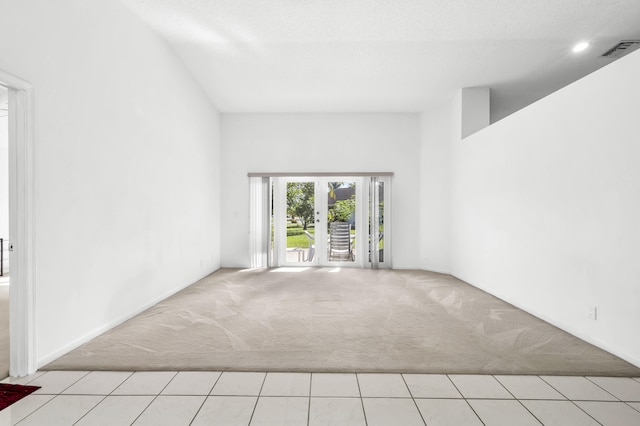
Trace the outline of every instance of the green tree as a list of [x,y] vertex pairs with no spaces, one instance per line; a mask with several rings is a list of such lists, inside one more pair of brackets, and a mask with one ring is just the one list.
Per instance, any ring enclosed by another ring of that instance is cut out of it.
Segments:
[[351,217],[355,211],[356,205],[355,201],[355,197],[353,194],[350,199],[336,201],[335,205],[330,209],[329,214],[329,222],[347,222]]
[[335,190],[342,186],[343,183],[341,182],[329,182],[328,185],[329,193],[329,197],[335,200],[336,198]]
[[287,214],[294,220],[299,220],[302,224],[304,230],[307,230],[308,225],[314,221],[314,211],[315,207],[314,200],[314,183],[310,182],[287,182]]

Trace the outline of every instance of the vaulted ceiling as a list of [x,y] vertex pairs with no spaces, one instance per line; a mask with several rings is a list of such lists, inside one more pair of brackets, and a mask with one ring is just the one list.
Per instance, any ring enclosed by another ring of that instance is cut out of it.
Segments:
[[[216,106],[223,112],[406,112],[423,111],[452,97],[457,89],[465,87],[491,87],[493,122],[610,63],[613,59],[601,57],[603,53],[622,40],[640,39],[640,1],[636,0],[121,0],[169,42]],[[578,41],[590,41],[590,47],[578,54],[571,51]]]

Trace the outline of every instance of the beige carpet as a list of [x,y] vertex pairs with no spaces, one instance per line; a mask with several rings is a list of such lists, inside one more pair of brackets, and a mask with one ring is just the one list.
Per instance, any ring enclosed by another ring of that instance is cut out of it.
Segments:
[[640,376],[640,369],[453,277],[430,272],[344,269],[337,271],[310,268],[297,273],[280,270],[220,270],[134,318],[51,363],[44,369],[115,370],[216,370],[350,372],[389,372],[608,375]]

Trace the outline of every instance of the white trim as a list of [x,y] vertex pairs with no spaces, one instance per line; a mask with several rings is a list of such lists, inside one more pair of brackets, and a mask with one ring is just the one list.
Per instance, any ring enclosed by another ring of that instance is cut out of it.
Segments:
[[[369,232],[365,232],[369,217],[368,200],[368,193],[365,189],[368,185],[367,176],[350,174],[344,175],[337,175],[332,173],[310,174],[303,176],[292,176],[288,175],[273,178],[275,184],[274,198],[273,203],[274,207],[275,251],[276,256],[271,266],[280,267],[311,267],[315,266],[326,267],[332,267],[363,268],[368,267],[368,245],[356,243],[355,261],[328,261],[327,256],[327,246],[328,232],[327,213],[328,209],[327,200],[327,186],[328,182],[351,181],[356,182],[356,232],[355,237],[356,241],[367,241]],[[310,182],[314,184],[315,192],[315,255],[312,262],[287,262],[286,257],[286,207],[286,182]],[[389,182],[390,176],[381,177],[385,182]],[[380,263],[386,268],[391,263]]]
[[10,308],[10,375],[16,377],[27,375],[36,371],[36,359],[35,355],[36,339],[35,325],[36,309],[35,214],[36,182],[35,169],[35,113],[34,90],[32,85],[0,69],[0,84],[9,89],[9,194],[10,240],[14,250],[10,252],[11,275]]
[[457,275],[449,274],[455,278],[460,280],[493,296],[556,327],[582,340],[608,352],[640,368],[640,358],[632,354],[620,350],[616,347],[613,347],[605,342],[595,338],[587,333],[583,332],[572,326],[542,313],[514,300],[509,296],[480,285],[471,282]]
[[[373,223],[379,218],[378,213],[371,215],[371,209],[377,212],[377,208],[373,208],[372,202],[375,203],[382,201],[384,206],[383,213],[384,225],[383,229],[384,237],[384,243],[383,248],[384,252],[383,261],[378,260],[377,265],[369,261],[368,256],[365,259],[365,267],[370,267],[376,269],[392,269],[392,251],[391,247],[392,237],[392,231],[391,226],[392,222],[391,181],[392,177],[388,176],[379,176],[377,180],[378,185],[383,185],[383,199],[371,200],[371,187],[368,188],[367,195],[368,198],[367,205],[369,207],[368,212],[371,216]],[[370,244],[378,237],[377,233],[374,235],[370,235]],[[374,198],[378,198],[378,191],[376,188]],[[366,185],[372,185],[372,181],[368,180]],[[380,253],[376,250],[369,250],[370,254],[374,252]]]
[[327,230],[328,224],[328,219],[327,215],[328,207],[327,189],[328,181],[324,179],[315,178],[315,203],[314,208],[316,212],[314,219],[314,236],[315,254],[314,260],[315,266],[327,267],[328,234]]
[[273,249],[271,263],[269,266],[278,267],[283,266],[283,261],[286,260],[286,237],[282,235],[281,229],[286,228],[286,213],[285,209],[286,197],[286,185],[279,179],[275,179],[273,189],[274,193],[273,208],[273,220],[274,232]]
[[378,233],[380,219],[379,210],[379,188],[380,184],[378,181],[378,177],[371,177],[367,183],[368,189],[369,200],[368,204],[369,212],[370,232],[369,237],[369,263],[372,269],[378,269],[379,265],[379,242]]
[[380,177],[385,176],[393,176],[394,172],[250,172],[247,177],[284,177],[288,178],[299,177],[307,178],[324,177],[332,178],[336,176],[347,177],[365,177],[376,176]]
[[384,226],[384,258],[383,262],[379,262],[379,268],[393,269],[393,230],[392,224],[393,222],[393,208],[394,204],[392,200],[393,194],[393,187],[392,183],[393,177],[389,176],[378,181],[384,184]]
[[[368,199],[368,192],[364,191],[366,176],[361,175],[355,176],[336,175],[328,178],[324,178],[320,179],[320,196],[321,206],[320,210],[321,214],[320,231],[322,236],[321,240],[325,245],[322,250],[322,256],[319,256],[320,266],[327,267],[343,267],[364,268],[368,266],[365,258],[368,251],[368,245],[360,243],[368,239],[368,233],[363,230],[367,228],[368,218],[368,211],[367,207]],[[351,261],[331,261],[328,257],[329,226],[328,221],[328,186],[329,182],[342,182],[344,181],[355,182],[356,186],[355,193],[356,204],[355,209],[355,235],[356,247],[353,253],[355,260]],[[316,237],[318,234],[318,230],[316,230]]]
[[[329,173],[322,173],[320,177],[315,174],[300,176],[285,175],[272,178],[274,185],[274,197],[273,201],[274,215],[273,226],[275,230],[274,247],[274,258],[271,266],[275,267],[288,266],[305,266],[366,268],[372,266],[369,260],[369,244],[356,243],[355,257],[354,261],[328,261],[327,256],[327,201],[326,186],[328,182],[339,181],[356,181],[356,241],[367,241],[369,237],[369,230],[367,226],[369,219],[369,179],[374,176],[362,176],[356,172],[348,175],[336,175]],[[315,255],[312,262],[287,262],[286,255],[286,207],[286,182],[310,182],[314,184],[315,190]],[[383,262],[378,262],[378,268],[392,269],[391,254],[391,175],[375,176],[384,187],[384,223],[385,253]],[[251,179],[257,178],[258,174],[250,173]]]
[[44,366],[73,350],[117,326],[133,318],[166,299],[174,295],[217,271],[218,270],[208,273],[192,283],[185,285],[181,285],[148,302],[137,308],[136,308],[114,320],[102,325],[67,344],[51,353],[47,354],[37,361],[37,367],[39,368]]
[[[313,183],[314,187],[316,203],[316,209],[319,195],[318,190],[319,187],[317,179],[307,177],[295,176],[291,177],[273,178],[274,185],[273,214],[274,214],[273,223],[275,232],[274,237],[274,248],[273,253],[274,257],[270,266],[279,267],[295,266],[296,267],[307,267],[318,266],[319,245],[320,241],[316,238],[316,246],[314,259],[310,262],[287,262],[287,238],[286,234],[287,224],[287,214],[286,210],[287,196],[287,182],[304,182]],[[316,230],[319,227],[315,226]]]

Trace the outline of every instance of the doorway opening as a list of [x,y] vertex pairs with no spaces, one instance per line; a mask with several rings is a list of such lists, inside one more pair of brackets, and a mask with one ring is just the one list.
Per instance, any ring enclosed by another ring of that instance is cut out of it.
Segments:
[[312,266],[333,267],[391,268],[390,230],[391,173],[371,175],[308,175],[251,176],[251,251],[252,267]]
[[10,242],[4,241],[5,260],[9,261],[10,269],[9,315],[9,344],[2,347],[9,347],[9,374],[15,378],[36,372],[35,331],[35,161],[34,93],[32,84],[0,69],[0,87],[7,93],[8,161],[8,231]]
[[9,361],[10,355],[9,334],[9,308],[10,276],[9,251],[8,253],[9,241],[9,173],[8,169],[9,163],[9,105],[8,90],[0,85],[0,379],[9,375]]

